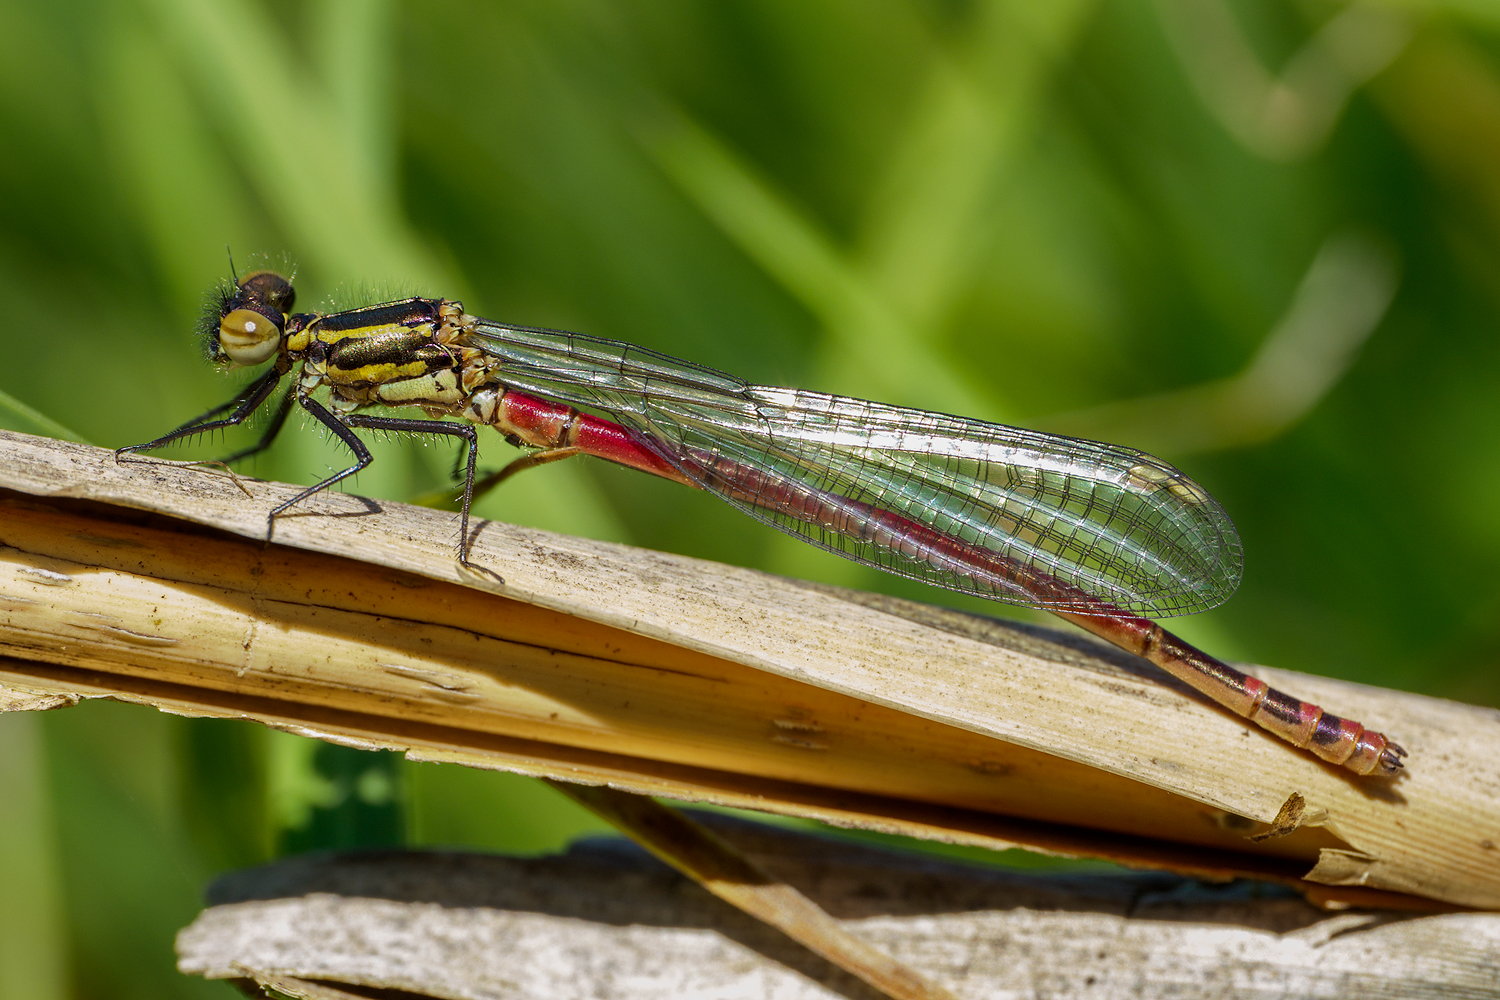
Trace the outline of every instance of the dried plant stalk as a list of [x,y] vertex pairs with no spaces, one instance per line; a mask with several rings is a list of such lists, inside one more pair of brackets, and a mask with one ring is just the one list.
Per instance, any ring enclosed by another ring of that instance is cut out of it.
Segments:
[[[1127,656],[1078,638],[693,560],[492,523],[481,526],[472,557],[506,582],[460,576],[450,515],[334,494],[309,501],[307,514],[278,521],[275,546],[261,544],[265,511],[292,488],[170,466],[115,464],[109,452],[19,435],[0,435],[5,486],[18,492],[5,509],[0,594],[7,606],[0,680],[16,698],[100,694],[145,701],[173,711],[241,715],[347,742],[652,794],[713,801],[946,840],[1089,855],[1213,876],[1248,874],[1296,882],[1326,900],[1374,902],[1382,890],[1477,907],[1500,903],[1500,791],[1473,762],[1494,759],[1500,728],[1494,711],[1280,671],[1256,671],[1278,686],[1379,725],[1412,750],[1410,774],[1392,785],[1350,777],[1251,728]],[[1303,802],[1295,823],[1283,809],[1295,793]],[[1279,817],[1278,836],[1252,841]]]

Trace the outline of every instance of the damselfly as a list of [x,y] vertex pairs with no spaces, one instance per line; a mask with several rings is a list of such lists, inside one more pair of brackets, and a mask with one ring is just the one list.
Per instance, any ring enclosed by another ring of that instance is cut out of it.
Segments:
[[[222,285],[205,315],[202,331],[210,358],[224,366],[272,366],[233,399],[156,440],[119,450],[120,455],[154,449],[182,438],[242,423],[271,399],[284,378],[296,371],[259,442],[225,460],[230,462],[267,449],[298,405],[349,447],[356,461],[269,511],[268,536],[279,514],[368,466],[372,456],[354,431],[360,428],[457,437],[467,445],[458,556],[468,564],[470,506],[476,489],[477,425],[493,426],[515,445],[537,449],[479,485],[485,486],[518,469],[578,454],[592,455],[716,494],[755,518],[853,560],[952,590],[1050,611],[1152,662],[1237,713],[1318,756],[1362,774],[1397,774],[1405,751],[1381,735],[1276,690],[1193,647],[1148,619],[1204,610],[1222,603],[1238,585],[1242,562],[1240,540],[1228,515],[1207,492],[1172,466],[1132,449],[837,396],[750,384],[729,375],[628,344],[571,333],[502,324],[471,315],[457,301],[416,297],[341,312],[295,314],[292,282],[270,270]],[[426,419],[371,414],[370,407],[418,407]],[[329,406],[313,397],[328,388]]]

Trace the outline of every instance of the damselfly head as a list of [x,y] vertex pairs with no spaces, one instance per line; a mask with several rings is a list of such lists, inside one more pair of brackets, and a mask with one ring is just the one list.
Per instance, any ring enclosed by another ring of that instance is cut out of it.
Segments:
[[210,355],[216,362],[233,366],[258,366],[271,358],[278,352],[285,329],[287,317],[294,305],[295,292],[290,280],[275,271],[264,270],[251,273],[231,288],[226,288],[218,306],[217,331],[211,331]]

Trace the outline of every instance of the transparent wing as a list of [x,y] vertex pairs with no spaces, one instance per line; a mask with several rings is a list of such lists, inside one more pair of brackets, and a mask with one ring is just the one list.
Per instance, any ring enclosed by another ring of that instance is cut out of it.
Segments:
[[1238,535],[1223,507],[1180,471],[1140,451],[942,414],[798,390],[751,385],[732,376],[623,343],[567,333],[508,326],[479,320],[467,339],[501,363],[494,377],[513,389],[598,412],[621,424],[695,483],[763,521],[851,559],[939,586],[1019,605],[1096,614],[1116,609],[1155,618],[1191,613],[1222,604],[1239,583],[1243,559]]

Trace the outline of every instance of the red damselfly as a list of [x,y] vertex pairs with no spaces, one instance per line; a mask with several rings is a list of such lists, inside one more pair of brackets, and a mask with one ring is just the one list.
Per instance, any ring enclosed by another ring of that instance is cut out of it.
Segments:
[[[203,333],[210,358],[225,366],[273,365],[235,398],[153,441],[119,450],[120,455],[153,449],[185,437],[241,423],[271,400],[283,378],[297,371],[258,443],[224,460],[240,459],[267,448],[298,405],[348,446],[356,462],[277,506],[268,514],[268,536],[278,514],[368,466],[372,456],[353,430],[361,428],[458,437],[467,445],[458,558],[468,564],[469,510],[476,489],[477,425],[489,425],[532,453],[478,484],[481,490],[519,469],[582,453],[707,490],[770,525],[861,563],[956,591],[1050,611],[1166,670],[1221,704],[1291,742],[1360,774],[1397,774],[1406,752],[1382,735],[1269,687],[1187,643],[1149,619],[1206,610],[1225,601],[1239,583],[1243,556],[1237,532],[1221,505],[1179,470],[1137,450],[844,397],[746,383],[727,374],[624,343],[571,333],[503,324],[468,314],[455,300],[414,298],[326,314],[292,312],[295,296],[290,280],[270,270],[222,286],[206,312]],[[368,413],[370,407],[420,407],[426,419]],[[329,406],[313,397],[326,387]]]

